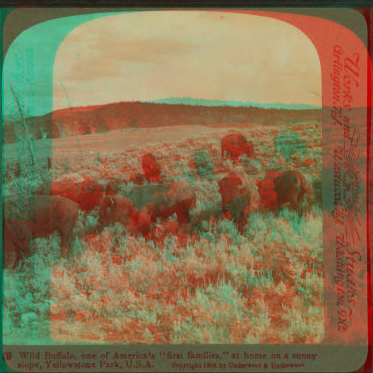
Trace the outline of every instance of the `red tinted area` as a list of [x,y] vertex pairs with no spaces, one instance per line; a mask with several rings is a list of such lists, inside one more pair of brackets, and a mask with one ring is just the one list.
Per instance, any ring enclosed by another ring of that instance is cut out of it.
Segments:
[[145,176],[145,177],[148,181],[157,182],[159,181],[161,172],[161,168],[153,154],[147,154],[142,157],[142,165]]
[[281,173],[281,171],[270,171],[266,173],[266,174],[264,179],[257,180],[257,185],[260,198],[260,206],[265,209],[271,210],[275,210],[277,207],[277,195],[275,190],[274,181]]

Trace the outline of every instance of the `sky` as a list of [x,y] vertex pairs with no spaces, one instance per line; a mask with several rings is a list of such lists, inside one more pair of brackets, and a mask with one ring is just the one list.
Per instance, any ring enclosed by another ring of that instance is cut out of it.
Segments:
[[11,87],[13,88],[27,116],[40,115],[71,106],[91,106],[123,101],[143,101],[167,99],[173,97],[186,97],[200,99],[257,103],[304,104],[321,106],[321,68],[317,51],[309,39],[295,27],[287,23],[267,17],[214,11],[144,11],[140,12],[101,13],[64,17],[41,23],[24,31],[14,40],[5,56],[3,70],[3,106],[5,115],[12,115],[18,111]]
[[305,104],[321,106],[321,69],[317,51],[307,36],[290,24],[266,17],[218,12],[188,11],[162,11],[119,14],[104,17],[86,22],[72,30],[61,43],[55,56],[53,74],[53,110],[69,107],[69,101],[72,106],[88,106],[115,102],[153,100],[175,97],[187,97],[214,100],[230,100],[259,103]]
[[[26,29],[14,39],[5,55],[3,66],[3,73],[2,102],[4,115],[19,118],[19,112],[13,92],[15,93],[23,110],[25,116],[43,115],[52,112],[53,108],[53,71],[56,54],[65,37],[77,27],[94,19],[102,17],[103,13],[63,17],[43,22]],[[8,36],[7,28],[12,28],[11,22],[7,18],[4,27],[4,39]],[[21,10],[17,9],[14,13]]]

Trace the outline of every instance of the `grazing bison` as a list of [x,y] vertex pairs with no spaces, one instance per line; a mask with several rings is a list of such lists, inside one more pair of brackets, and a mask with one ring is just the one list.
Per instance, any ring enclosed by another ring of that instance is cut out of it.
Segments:
[[151,211],[152,217],[153,220],[159,217],[164,220],[176,213],[179,224],[186,224],[190,222],[190,210],[195,205],[196,199],[196,195],[194,190],[190,184],[184,181],[177,182],[167,185],[160,185],[155,196],[154,201],[149,204],[149,211]]
[[150,182],[159,182],[161,173],[161,168],[153,154],[148,153],[142,156],[142,166],[145,176],[146,179]]
[[106,187],[101,186],[95,178],[87,178],[79,180],[75,183],[68,183],[68,182],[59,180],[53,181],[51,186],[45,185],[39,187],[36,193],[40,195],[47,195],[64,197],[78,204],[79,208],[83,211],[88,212],[98,206],[104,194],[111,193],[116,193],[118,190],[118,185],[114,182],[109,182]]
[[102,198],[105,194],[106,193],[99,190],[95,190],[93,191],[81,191],[81,192],[76,195],[78,196],[73,197],[74,200],[82,211],[89,212],[98,206]]
[[210,160],[207,154],[204,150],[203,150],[196,152],[194,158],[194,164],[196,168],[198,176],[202,179],[205,178],[210,178],[214,167],[213,163]]
[[41,185],[36,189],[35,194],[42,195],[52,195],[69,198],[69,199],[73,200],[72,198],[77,195],[80,191],[88,187],[90,183],[88,179],[80,176],[76,174],[72,174],[56,179],[47,181]]
[[105,187],[105,192],[108,192],[118,194],[119,189],[118,184],[118,183],[112,180],[108,181]]
[[73,232],[79,213],[78,205],[66,198],[53,196],[42,196],[36,195],[27,201],[14,197],[7,199],[5,203],[5,233],[5,247],[4,249],[6,266],[13,266],[13,269],[17,267],[22,257],[27,257],[32,254],[29,251],[32,237],[46,237],[56,230],[60,233],[62,247],[69,245],[69,253],[72,254],[72,246],[74,242]]
[[274,185],[277,196],[278,206],[279,210],[280,209],[287,206],[292,210],[297,211],[300,215],[301,213],[300,207],[305,198],[308,193],[308,196],[312,195],[312,187],[308,183],[305,177],[300,171],[296,170],[289,170],[287,171],[283,171],[279,176],[274,179]]
[[222,200],[222,211],[225,215],[229,211],[231,218],[236,224],[240,232],[243,233],[246,224],[250,209],[250,190],[243,176],[237,172],[230,172],[228,175],[218,182],[220,192]]
[[86,212],[89,212],[99,206],[101,199],[106,195],[118,194],[118,189],[119,191],[118,184],[114,181],[109,181],[105,186],[101,186],[97,181],[93,179],[91,183],[84,185],[81,192],[77,194],[76,198],[72,199],[79,205],[80,209]]
[[129,191],[127,193],[125,196],[127,198],[132,202],[133,206],[140,210],[147,206],[148,204],[153,203],[158,192],[159,191],[163,192],[167,187],[163,185],[161,186],[157,184],[153,185],[140,185],[133,188]]
[[120,195],[105,195],[101,200],[99,206],[99,219],[98,223],[100,227],[104,227],[114,223],[119,222],[125,226],[129,225],[130,221],[130,217],[134,209],[130,200]]
[[196,198],[195,192],[190,184],[184,181],[174,183],[153,185],[146,185],[135,188],[126,195],[132,202],[134,206],[140,210],[146,208],[150,213],[154,222],[158,217],[164,220],[176,213],[178,218],[179,223],[184,223],[190,221],[189,211],[194,205]]
[[148,234],[150,231],[150,216],[144,211],[138,211],[138,209],[134,208],[130,200],[118,194],[111,194],[109,195],[105,195],[102,199],[99,206],[99,215],[98,228],[100,229],[116,222],[120,223],[134,233],[140,233],[144,235]]
[[245,155],[248,157],[255,157],[254,145],[251,141],[247,141],[245,137],[240,133],[235,134],[231,134],[224,137],[221,141],[222,157],[225,158],[226,154],[230,155],[235,162],[241,155]]

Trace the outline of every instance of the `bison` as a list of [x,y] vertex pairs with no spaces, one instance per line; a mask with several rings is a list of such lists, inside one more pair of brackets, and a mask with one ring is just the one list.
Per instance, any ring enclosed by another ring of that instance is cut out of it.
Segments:
[[125,226],[129,224],[131,215],[134,209],[130,200],[118,194],[116,195],[107,195],[102,198],[99,205],[99,218],[98,223],[100,227],[104,227],[114,223],[119,222]]
[[79,180],[75,183],[69,183],[63,180],[59,180],[53,181],[51,186],[45,185],[38,188],[36,194],[58,196],[67,198],[72,201],[77,203],[79,207],[82,211],[89,212],[98,206],[102,198],[105,194],[116,193],[118,192],[118,185],[113,181],[109,181],[105,187],[100,185],[95,178],[87,178]]
[[93,179],[92,182],[82,186],[82,191],[76,195],[73,200],[78,203],[79,206],[82,211],[89,212],[99,206],[101,200],[104,196],[109,195],[114,195],[118,194],[119,189],[118,184],[114,181],[109,181],[105,186],[101,186],[97,181]]
[[166,190],[166,186],[162,185],[163,186],[156,184],[146,185],[140,185],[136,186],[126,193],[125,197],[129,199],[132,203],[134,207],[138,208],[140,210],[147,206],[149,203],[153,203],[155,199],[156,194],[160,191],[162,192]]
[[176,213],[179,224],[186,224],[190,222],[190,210],[195,205],[196,199],[196,194],[191,185],[184,181],[177,182],[167,185],[160,185],[155,196],[154,201],[149,204],[149,208],[151,212],[153,220],[159,217],[164,220]]
[[306,196],[311,197],[313,193],[311,185],[307,181],[303,174],[297,170],[288,170],[282,172],[279,176],[274,179],[274,187],[277,195],[277,199],[278,209],[285,207],[289,207],[292,211],[298,211],[299,215],[302,215],[301,205],[304,201]]
[[145,176],[146,179],[150,182],[159,182],[161,174],[161,168],[157,161],[155,156],[153,154],[149,153],[142,156],[142,166]]
[[190,221],[189,211],[194,205],[196,198],[195,192],[190,184],[184,181],[174,183],[138,186],[126,195],[132,202],[134,206],[140,210],[147,209],[151,215],[153,223],[158,217],[164,220],[176,213],[179,223],[183,224]]
[[115,194],[104,195],[99,206],[99,214],[98,229],[102,228],[114,223],[119,222],[135,234],[140,233],[146,236],[150,231],[150,217],[145,210],[139,211],[138,209],[134,208],[130,200],[121,195]]
[[77,204],[64,197],[35,195],[26,201],[16,197],[12,197],[6,200],[5,205],[5,247],[4,249],[6,266],[17,267],[22,257],[28,257],[30,254],[29,250],[32,237],[46,237],[56,230],[60,233],[62,247],[69,245],[69,254],[72,254],[72,246],[74,242],[74,236],[73,232],[79,213],[79,208]]
[[241,155],[245,155],[248,157],[255,157],[254,145],[251,141],[247,141],[243,134],[238,133],[236,134],[231,134],[224,137],[221,141],[222,158],[224,159],[227,154],[231,156],[235,162]]
[[228,175],[218,182],[219,190],[222,200],[222,212],[225,214],[229,212],[231,218],[235,223],[242,234],[246,224],[250,209],[250,190],[244,178],[240,173],[233,171],[228,174]]
[[106,184],[105,188],[105,192],[108,192],[118,194],[119,188],[119,187],[117,182],[113,180],[109,180]]

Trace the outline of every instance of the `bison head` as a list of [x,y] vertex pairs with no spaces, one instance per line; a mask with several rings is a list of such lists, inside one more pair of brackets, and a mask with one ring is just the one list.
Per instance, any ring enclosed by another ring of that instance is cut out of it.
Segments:
[[275,189],[277,194],[278,203],[278,207],[280,208],[288,205],[292,210],[299,210],[300,204],[302,203],[306,193],[308,184],[305,178],[301,172],[293,170],[284,171],[284,172],[274,180]]
[[109,194],[103,197],[100,203],[100,207],[99,209],[100,213],[99,220],[99,226],[104,227],[110,224],[114,224],[115,222],[119,222],[125,226],[128,225],[133,208],[131,201],[124,197],[120,195]]

